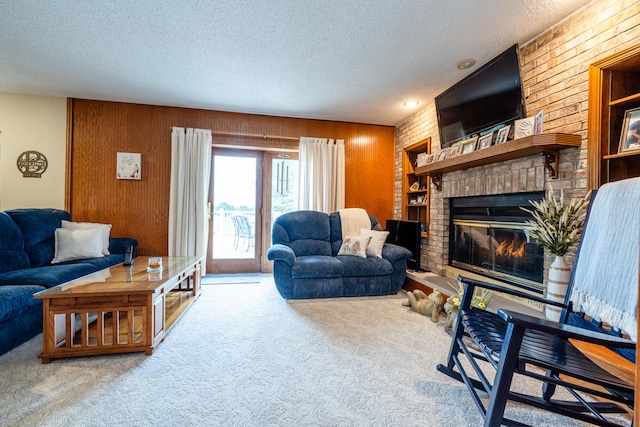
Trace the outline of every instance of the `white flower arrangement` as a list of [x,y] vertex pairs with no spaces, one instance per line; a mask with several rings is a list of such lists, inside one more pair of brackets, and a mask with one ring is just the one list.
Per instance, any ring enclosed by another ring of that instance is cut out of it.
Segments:
[[555,198],[553,187],[549,183],[549,198],[539,202],[529,201],[536,208],[532,210],[521,207],[524,211],[531,213],[534,219],[526,222],[531,229],[531,236],[542,244],[542,246],[554,255],[562,256],[566,254],[570,247],[579,240],[586,215],[586,206],[589,201],[589,193],[583,199],[573,199],[565,206],[563,192],[561,188],[559,200]]

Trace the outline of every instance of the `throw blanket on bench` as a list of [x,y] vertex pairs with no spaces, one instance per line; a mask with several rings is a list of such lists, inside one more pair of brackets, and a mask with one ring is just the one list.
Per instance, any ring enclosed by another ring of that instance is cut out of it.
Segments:
[[359,208],[348,208],[339,210],[341,222],[342,234],[343,239],[347,236],[358,236],[362,227],[370,231],[371,227],[371,222],[365,209]]
[[[575,265],[574,284],[571,299],[574,306],[574,311],[587,313],[591,317],[628,333],[633,341],[637,341],[637,323],[636,319],[638,292],[640,237],[640,210],[635,203],[640,197],[640,178],[606,184],[599,190],[593,202],[580,254]],[[637,236],[633,239],[623,238],[628,235]],[[623,240],[632,244],[619,245]]]

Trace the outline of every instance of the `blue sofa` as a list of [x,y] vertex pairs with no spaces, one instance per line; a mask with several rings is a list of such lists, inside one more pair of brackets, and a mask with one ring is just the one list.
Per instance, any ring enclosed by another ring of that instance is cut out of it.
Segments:
[[[385,243],[382,252],[382,258],[372,257],[363,258],[354,256],[337,255],[342,244],[342,227],[339,212],[328,214],[315,211],[297,211],[284,214],[276,219],[272,232],[272,246],[267,253],[267,259],[274,261],[273,270],[274,279],[277,289],[283,298],[293,299],[354,296],[390,295],[397,293],[403,285],[406,270],[407,260],[411,258],[411,252],[405,248],[395,245]],[[373,230],[383,230],[374,216],[369,216]]]
[[139,243],[134,239],[126,238],[109,238],[109,256],[51,264],[55,251],[55,230],[61,227],[61,220],[71,221],[70,214],[64,210],[31,208],[11,210],[0,212],[0,354],[4,353],[42,332],[42,300],[33,298],[33,294],[49,288],[123,262],[126,247],[131,244],[135,249]]

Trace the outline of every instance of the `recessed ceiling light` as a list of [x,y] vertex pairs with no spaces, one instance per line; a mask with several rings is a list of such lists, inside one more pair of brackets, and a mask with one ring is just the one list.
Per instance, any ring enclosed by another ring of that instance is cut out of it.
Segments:
[[403,103],[403,106],[407,108],[413,108],[419,105],[419,101],[415,100],[411,100]]
[[472,67],[477,63],[474,59],[464,59],[460,61],[459,61],[455,64],[455,68],[460,70],[464,70],[468,69]]

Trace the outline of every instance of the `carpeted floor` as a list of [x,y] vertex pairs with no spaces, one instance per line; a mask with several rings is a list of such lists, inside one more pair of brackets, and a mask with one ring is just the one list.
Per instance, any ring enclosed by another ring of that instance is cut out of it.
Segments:
[[209,274],[205,275],[202,279],[202,284],[205,285],[230,284],[258,283],[261,281],[261,273],[252,273],[250,274]]
[[[264,276],[258,284],[205,286],[202,295],[170,332],[152,356],[133,354],[57,360],[43,366],[37,357],[41,349],[41,335],[0,357],[0,426],[418,426],[459,427],[480,425],[480,418],[464,386],[437,372],[434,365],[445,360],[450,338],[444,331],[442,323],[437,324],[401,305],[406,294],[387,297],[286,301],[279,296],[270,276]],[[526,407],[510,408],[510,415],[537,426],[578,426],[583,424]],[[518,385],[524,389],[532,387],[524,381]]]

